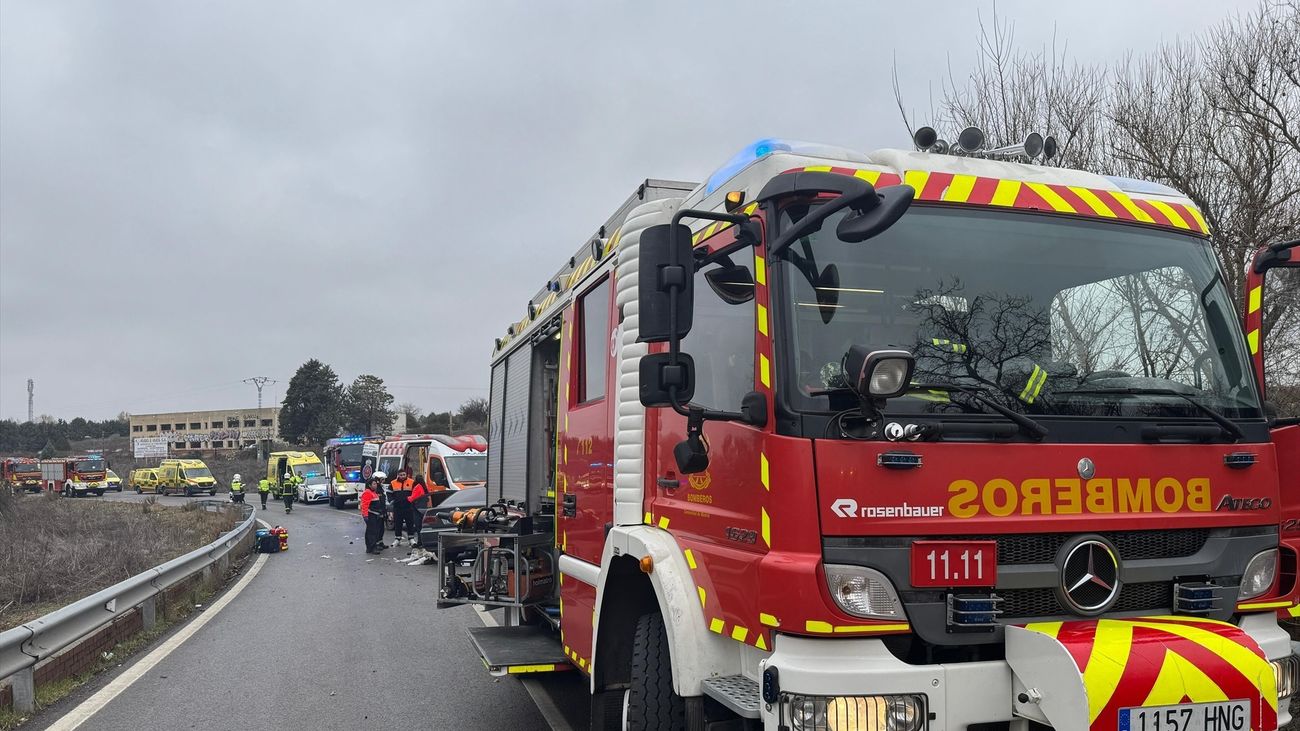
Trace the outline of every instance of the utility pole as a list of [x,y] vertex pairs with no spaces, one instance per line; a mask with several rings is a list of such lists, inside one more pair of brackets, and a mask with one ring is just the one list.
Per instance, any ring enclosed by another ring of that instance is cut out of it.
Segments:
[[28,413],[27,420],[29,423],[34,421],[34,380],[30,378],[27,380],[28,402]]
[[[278,382],[265,376],[257,376],[244,379],[243,382],[255,385],[258,393],[258,417],[260,420],[263,400],[263,389],[266,385]],[[266,449],[269,439],[266,440],[258,439],[258,457],[259,461],[266,459]]]

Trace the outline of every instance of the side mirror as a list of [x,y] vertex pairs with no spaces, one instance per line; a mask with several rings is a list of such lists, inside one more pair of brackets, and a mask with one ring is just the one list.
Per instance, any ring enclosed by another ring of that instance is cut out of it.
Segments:
[[884,187],[877,191],[875,196],[866,196],[853,207],[853,212],[843,218],[837,227],[836,233],[841,240],[854,243],[864,241],[882,233],[896,223],[909,208],[915,193],[914,189],[906,185]]
[[752,274],[748,268],[731,264],[727,264],[704,272],[704,276],[710,287],[720,299],[728,304],[735,305],[743,304],[752,300],[755,294],[755,284]]
[[690,355],[685,353],[677,353],[675,360],[671,353],[659,353],[643,355],[639,364],[639,394],[641,403],[647,407],[664,407],[673,405],[672,395],[670,389],[676,389],[678,403],[686,404],[694,397],[694,363]]
[[690,228],[682,224],[662,224],[646,228],[641,232],[638,257],[639,317],[639,342],[663,342],[685,337],[691,329],[693,306],[694,262]]
[[853,345],[845,356],[844,367],[850,384],[862,399],[878,400],[892,398],[907,392],[915,365],[915,358],[909,351],[898,349],[872,350],[860,345]]

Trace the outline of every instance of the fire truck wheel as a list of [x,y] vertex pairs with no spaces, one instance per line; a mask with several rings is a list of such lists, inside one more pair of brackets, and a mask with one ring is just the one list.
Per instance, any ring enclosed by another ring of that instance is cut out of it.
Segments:
[[628,731],[649,731],[657,729],[685,729],[685,705],[683,699],[673,692],[671,663],[667,637],[662,616],[656,612],[638,618],[634,639],[630,687],[628,693],[625,722]]

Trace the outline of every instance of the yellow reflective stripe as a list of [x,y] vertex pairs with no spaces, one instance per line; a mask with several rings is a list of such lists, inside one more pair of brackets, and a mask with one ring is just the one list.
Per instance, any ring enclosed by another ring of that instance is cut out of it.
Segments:
[[1209,228],[1198,208],[1189,204],[1184,204],[1185,207],[1196,221],[1202,233],[1209,233]]
[[756,210],[759,204],[757,202],[753,202],[746,206],[743,210],[744,214],[748,215],[752,215]]
[[1181,215],[1176,212],[1173,208],[1163,201],[1152,199],[1146,199],[1149,204],[1154,207],[1166,216],[1173,226],[1186,230],[1190,230],[1190,226],[1184,221]]
[[644,515],[644,521],[643,519],[644,524],[649,525],[653,524],[651,512],[646,512]]
[[833,167],[826,165],[828,166],[808,166],[804,168],[804,171],[811,172],[830,172]]
[[762,650],[767,650],[768,648],[761,634],[757,634],[755,641],[755,646]]
[[1117,214],[1112,211],[1092,190],[1086,188],[1073,186],[1068,186],[1068,189],[1076,195],[1088,205],[1097,216],[1108,218],[1118,218]]
[[1118,191],[1113,191],[1112,196],[1131,214],[1139,221],[1147,223],[1155,223],[1150,215],[1135,205],[1130,197],[1125,193]]
[[1020,400],[1029,403],[1033,403],[1041,391],[1047,377],[1047,372],[1037,365],[1035,365],[1024,388],[1019,396]]
[[506,669],[509,674],[517,674],[539,672],[548,672],[557,670],[557,664],[542,664],[540,665],[530,665],[512,666]]
[[1189,661],[1171,651],[1167,651],[1156,679],[1149,694],[1142,704],[1146,706],[1174,705],[1183,701],[1184,696],[1193,703],[1229,700],[1227,696],[1211,678]]
[[1005,207],[1009,207],[1013,206],[1020,189],[1021,182],[1012,180],[1000,180],[990,201],[990,205]]
[[910,170],[905,172],[903,183],[912,187],[918,195],[923,189],[928,179],[930,173],[926,171]]
[[805,629],[807,632],[818,633],[832,633],[834,628],[830,623],[822,621],[812,620],[808,620],[805,624]]
[[1273,609],[1287,607],[1291,607],[1291,602],[1287,600],[1281,601],[1264,602],[1250,603],[1241,603],[1236,606],[1240,610],[1254,610]]
[[760,613],[759,618],[761,623],[767,626],[775,627],[779,627],[779,621],[775,616],[765,613]]
[[[1277,698],[1274,673],[1268,661],[1260,657],[1248,648],[1232,640],[1191,624],[1168,624],[1133,621],[1133,626],[1163,631],[1196,643],[1209,652],[1222,658],[1254,683],[1260,692],[1261,697],[1275,709]],[[1255,671],[1254,678],[1249,671],[1252,667]]]
[[1096,720],[1116,690],[1124,670],[1128,664],[1132,641],[1133,625],[1126,622],[1113,622],[1102,620],[1097,624],[1093,646],[1082,676],[1089,703],[1090,723]]
[[738,625],[732,628],[731,638],[740,642],[744,642],[748,634],[748,629]]
[[760,354],[760,381],[764,387],[770,387],[771,383],[770,368],[770,364],[769,360],[765,354]]
[[755,280],[758,285],[766,285],[766,270],[765,259],[761,256],[756,258],[755,263]]
[[713,618],[710,622],[710,630],[721,635],[725,626],[725,624],[723,620],[719,618]]
[[760,334],[767,336],[769,331],[768,328],[768,311],[766,306],[761,303],[757,305],[757,327]]
[[691,549],[684,549],[684,555],[689,567],[689,568],[693,570],[697,568],[697,565]]
[[1031,623],[1024,625],[1025,629],[1046,635],[1055,639],[1058,635],[1064,622],[1056,621],[1058,622],[1049,622]]
[[1247,333],[1247,338],[1250,351],[1253,356],[1259,353],[1259,329],[1253,329]]
[[880,178],[880,172],[871,170],[855,170],[854,176],[866,181],[874,186]]
[[977,177],[972,175],[958,174],[953,176],[953,178],[948,187],[943,193],[941,200],[955,202],[964,202],[968,201]]
[[769,475],[769,462],[765,454],[766,453],[760,453],[760,479],[762,484],[766,490],[770,490]]
[[1031,182],[1026,184],[1045,201],[1055,212],[1076,213],[1076,209],[1056,192],[1046,185],[1041,183]]
[[1262,293],[1262,286],[1256,286],[1250,290],[1248,298],[1248,312],[1251,313],[1257,312],[1261,307]]
[[667,529],[669,525],[669,518],[667,517],[661,516],[658,521],[658,527],[661,529]]
[[1294,618],[1295,617],[1300,616],[1300,604],[1291,607],[1288,611],[1289,616]]
[[706,602],[706,590],[702,587],[697,587],[697,590],[702,609],[704,609]]
[[762,537],[766,545],[770,548],[771,544],[770,539],[770,518],[765,508],[761,508],[761,531]]
[[837,626],[833,629],[835,633],[868,633],[883,632],[906,631],[910,629],[909,623],[897,623],[895,624],[885,624],[869,626]]

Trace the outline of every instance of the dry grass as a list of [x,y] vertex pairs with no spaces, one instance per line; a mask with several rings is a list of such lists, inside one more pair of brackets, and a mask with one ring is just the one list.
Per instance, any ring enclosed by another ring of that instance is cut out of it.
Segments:
[[66,499],[53,495],[16,497],[0,490],[0,586],[0,630],[21,624],[206,544],[236,524],[236,512],[211,513],[193,508],[167,508],[151,500],[127,503]]

